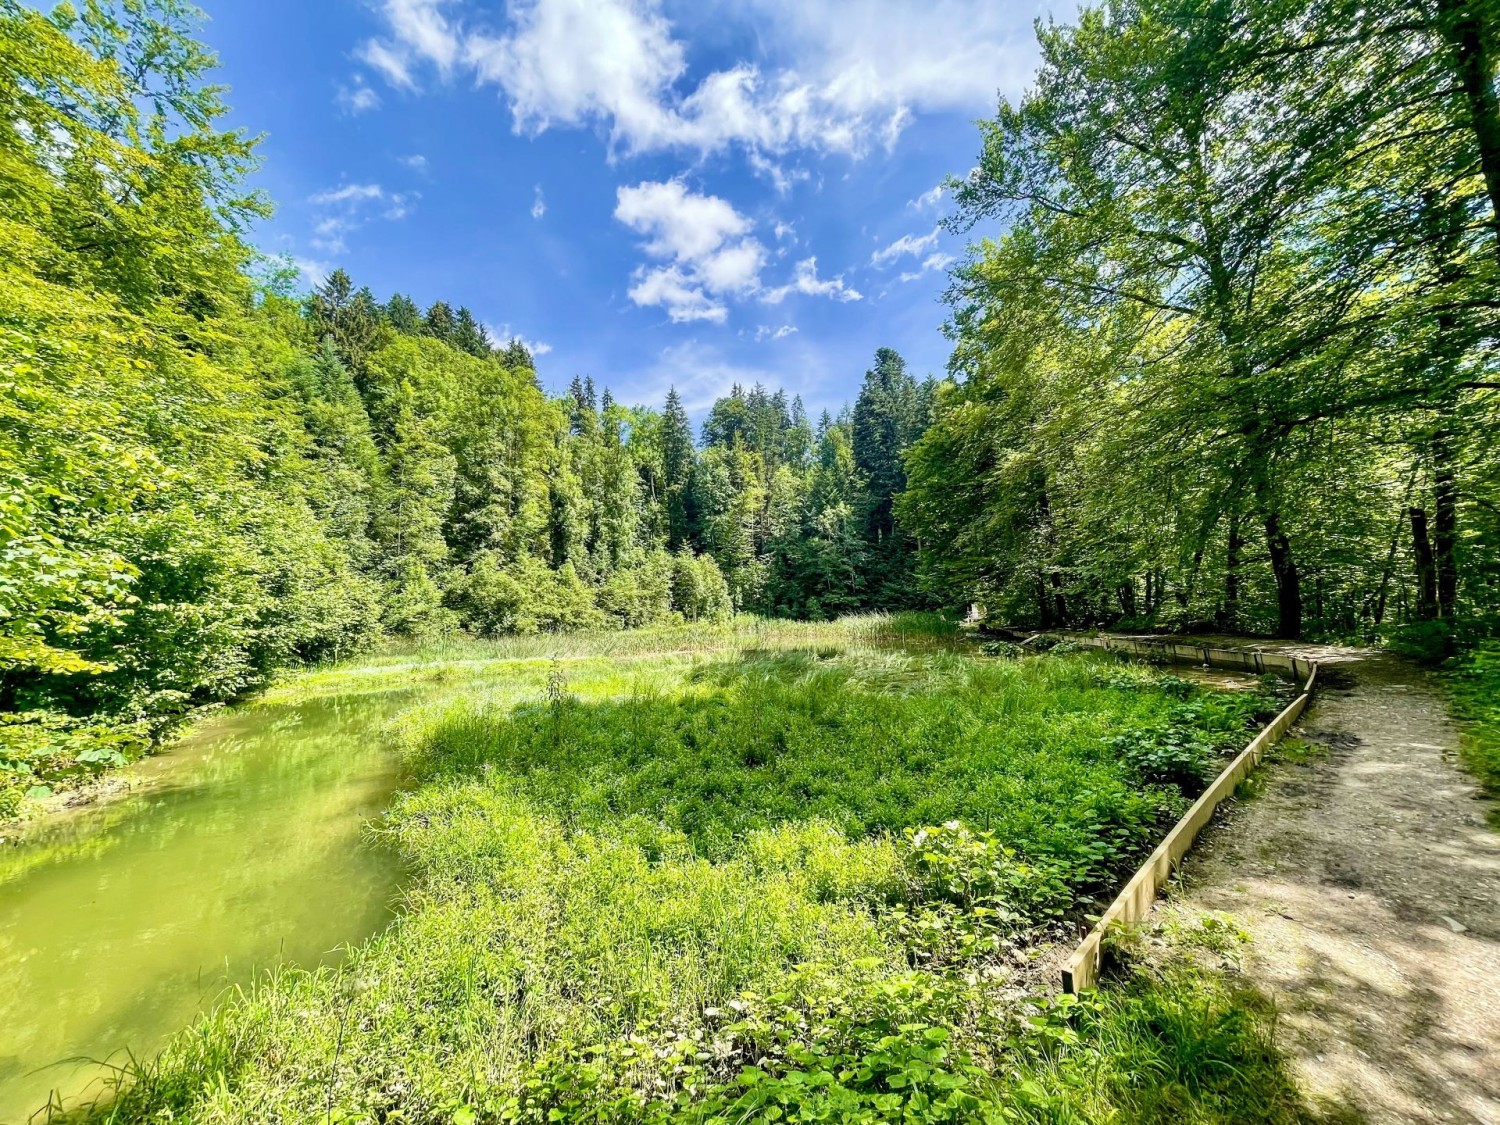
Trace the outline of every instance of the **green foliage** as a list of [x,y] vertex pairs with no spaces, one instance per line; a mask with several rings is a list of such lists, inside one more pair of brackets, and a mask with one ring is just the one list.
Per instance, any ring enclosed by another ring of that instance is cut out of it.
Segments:
[[[1464,764],[1477,779],[1485,793],[1492,797],[1500,797],[1500,646],[1490,643],[1478,647],[1451,665],[1446,678],[1457,715],[1464,721],[1461,755]],[[1492,819],[1500,819],[1493,812]]]
[[1105,741],[1134,772],[1143,783],[1173,785],[1189,796],[1196,796],[1224,765],[1223,755],[1243,748],[1257,724],[1255,720],[1268,703],[1262,695],[1226,693],[1222,696],[1183,695],[1192,691],[1191,683],[1165,676],[1156,689],[1184,700],[1169,709],[1162,724],[1109,736]]
[[1083,10],[1074,23],[1040,27],[1041,68],[1027,94],[983,123],[975,169],[954,183],[953,231],[982,230],[952,288],[955,379],[936,394],[933,424],[905,457],[910,489],[897,501],[897,517],[921,540],[923,578],[949,602],[980,602],[992,616],[1042,625],[1134,623],[1375,640],[1399,625],[1399,638],[1440,653],[1445,638],[1494,630],[1498,471],[1490,436],[1496,424],[1494,287],[1500,195],[1500,113],[1487,84],[1495,69],[1496,12],[1486,5],[1308,2],[1206,6],[1193,0],[1119,0]]
[[[1087,660],[985,666],[960,656],[851,662],[794,652],[707,665],[693,672],[690,694],[661,695],[641,689],[625,699],[497,715],[479,707],[462,708],[437,722],[412,748],[422,776],[466,774],[486,768],[504,774],[519,793],[577,823],[597,828],[622,815],[645,815],[684,834],[702,855],[727,855],[748,831],[804,817],[820,817],[853,835],[961,820],[975,830],[991,830],[1021,857],[1074,889],[1102,887],[1143,849],[1179,805],[1168,793],[1135,787],[1124,765],[1100,747],[1108,731],[1165,723],[1176,706],[1146,691],[1120,692],[1098,687]],[[550,749],[559,737],[567,752],[559,758]]]
[[[1114,1113],[1172,1120],[1270,1120],[1295,1101],[1269,1043],[1269,1020],[1251,998],[1183,970],[1076,1001],[1021,1001],[1028,942],[1093,907],[1092,896],[1154,843],[1168,793],[1140,788],[1103,740],[1110,730],[1204,720],[1206,740],[1220,740],[1219,698],[1139,666],[1103,665],[1094,655],[1000,664],[962,655],[949,620],[917,615],[824,625],[751,624],[564,638],[537,649],[525,637],[491,643],[512,664],[453,711],[409,714],[400,725],[418,775],[382,826],[414,873],[404,915],[336,969],[279,972],[205,1016],[157,1057],[128,1065],[113,1096],[83,1120],[516,1122],[995,1121],[1104,1120]],[[379,662],[312,680],[335,689],[378,674]],[[471,665],[481,648],[471,641],[453,656]]]
[[332,419],[303,427],[290,386],[313,389],[277,328],[281,300],[267,293],[261,309],[244,271],[252,258],[236,231],[264,205],[239,187],[253,147],[240,133],[215,131],[224,110],[217,88],[202,83],[212,59],[188,35],[194,12],[182,4],[88,5],[47,18],[14,4],[0,8],[0,45],[6,61],[0,85],[0,192],[7,201],[0,224],[0,461],[0,704],[6,711],[6,772],[21,784],[95,770],[140,752],[182,710],[255,688],[278,664],[345,652],[371,628],[373,592],[354,555],[319,520],[310,442]]
[[[0,709],[9,715],[10,760],[42,780],[144,751],[184,712],[261,687],[279,666],[340,655],[391,633],[436,642],[465,632],[490,636],[722,621],[738,608],[820,619],[875,605],[916,604],[909,544],[890,521],[901,453],[925,423],[925,399],[893,351],[882,350],[856,415],[813,431],[800,402],[763,389],[735,390],[711,408],[700,452],[675,390],[662,411],[622,407],[584,378],[560,402],[547,399],[524,344],[492,341],[468,307],[395,294],[384,304],[340,269],[295,301],[287,268],[265,267],[239,237],[266,202],[243,188],[255,142],[217,124],[226,111],[210,55],[191,37],[198,13],[178,0],[91,2],[46,17],[13,2],[0,6],[0,199],[0,289]],[[57,750],[58,723],[101,749]]]
[[1293,1073],[1275,1045],[1276,1016],[1271,1003],[1248,987],[1177,961],[1160,969],[1138,969],[1125,981],[1080,1000],[1061,996],[1031,1019],[1032,1034],[1019,1038],[1014,1110],[1007,1119],[1032,1124],[1113,1120],[1229,1125],[1236,1122],[1297,1123],[1318,1119],[1302,1102]]

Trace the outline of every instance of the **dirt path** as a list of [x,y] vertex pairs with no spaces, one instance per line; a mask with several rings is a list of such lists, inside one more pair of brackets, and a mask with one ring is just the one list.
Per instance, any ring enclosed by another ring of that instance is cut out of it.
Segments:
[[1245,977],[1275,998],[1282,1015],[1282,1036],[1312,1104],[1372,1122],[1500,1122],[1500,835],[1486,826],[1484,805],[1452,759],[1458,738],[1440,697],[1418,672],[1391,657],[1300,648],[1338,670],[1304,717],[1300,735],[1324,750],[1300,762],[1273,759],[1261,773],[1263,794],[1234,808],[1224,826],[1208,834],[1185,864],[1181,891],[1165,909],[1191,914],[1213,909],[1235,913],[1254,938],[1242,963]]

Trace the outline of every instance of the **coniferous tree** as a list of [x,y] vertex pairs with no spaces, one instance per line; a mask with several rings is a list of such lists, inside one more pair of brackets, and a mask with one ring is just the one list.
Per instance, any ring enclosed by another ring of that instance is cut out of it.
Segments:
[[519,338],[513,338],[500,352],[501,360],[504,365],[508,367],[535,369],[535,361],[531,352]]
[[424,319],[424,331],[428,335],[449,344],[454,344],[457,327],[455,317],[451,307],[446,302],[439,300],[428,309]]
[[351,278],[343,269],[332,271],[323,284],[315,288],[309,302],[310,315],[317,331],[331,340],[343,361],[356,371],[362,368],[377,340],[380,329],[379,308],[368,288],[353,291]]
[[668,547],[675,551],[687,543],[695,530],[690,502],[694,452],[690,421],[675,386],[669,389],[663,414],[661,443],[668,526]]
[[480,358],[487,357],[493,349],[492,342],[486,329],[476,321],[471,311],[466,307],[461,306],[454,317],[451,339],[448,341],[461,350]]
[[384,307],[385,322],[394,330],[406,335],[421,335],[423,330],[422,314],[417,305],[407,296],[398,293],[393,295]]

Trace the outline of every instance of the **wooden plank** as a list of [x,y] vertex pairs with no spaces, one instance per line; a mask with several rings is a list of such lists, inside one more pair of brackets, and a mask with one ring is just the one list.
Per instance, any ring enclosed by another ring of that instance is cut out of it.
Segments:
[[[1072,993],[1095,987],[1102,967],[1104,937],[1111,925],[1138,922],[1148,914],[1159,890],[1171,876],[1221,802],[1233,794],[1240,781],[1259,764],[1267,750],[1278,742],[1303,712],[1315,686],[1318,669],[1316,662],[1304,661],[1309,673],[1296,698],[1276,716],[1224,770],[1195,802],[1140,867],[1065,964],[1062,973],[1063,990]],[[1296,660],[1274,654],[1263,655],[1278,658],[1296,675],[1299,671]],[[1231,650],[1216,650],[1228,656]],[[1209,649],[1210,660],[1217,653]]]

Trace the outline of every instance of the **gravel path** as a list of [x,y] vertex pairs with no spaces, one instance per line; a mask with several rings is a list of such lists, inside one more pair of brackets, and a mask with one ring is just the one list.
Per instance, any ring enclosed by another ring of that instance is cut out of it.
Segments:
[[1254,938],[1243,960],[1242,974],[1278,1001],[1284,1043],[1313,1106],[1373,1122],[1500,1122],[1500,836],[1485,825],[1485,806],[1453,760],[1458,738],[1440,696],[1418,671],[1391,657],[1309,646],[1296,649],[1336,670],[1304,716],[1300,737],[1322,749],[1298,763],[1273,757],[1260,774],[1261,796],[1238,804],[1187,859],[1179,893],[1161,909],[1196,914],[1209,910],[1233,912]]

